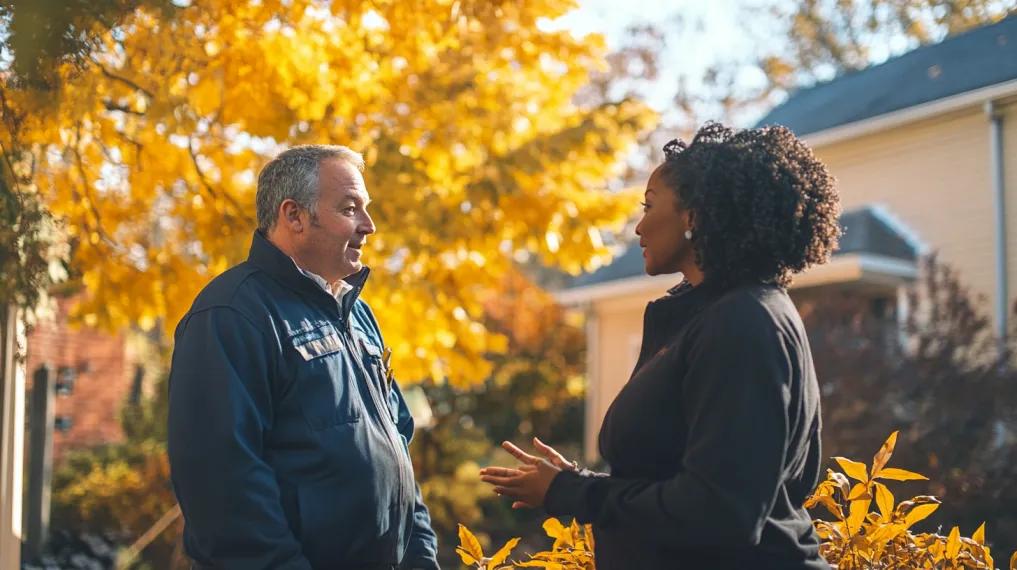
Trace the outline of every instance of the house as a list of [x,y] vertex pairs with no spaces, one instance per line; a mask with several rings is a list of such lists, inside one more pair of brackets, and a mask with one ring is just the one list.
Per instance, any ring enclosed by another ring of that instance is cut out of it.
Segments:
[[[1017,284],[1017,197],[1008,197],[1006,191],[1017,189],[1017,17],[1012,17],[910,52],[880,64],[795,93],[760,120],[759,125],[783,124],[805,140],[836,178],[843,206],[841,224],[846,233],[830,264],[814,268],[797,277],[790,292],[797,303],[814,302],[833,289],[857,291],[880,303],[904,303],[904,290],[916,275],[916,262],[926,253],[936,251],[940,260],[955,268],[972,291],[986,298],[999,334],[1005,331]],[[584,449],[589,460],[596,456],[596,437],[606,409],[629,376],[639,350],[643,308],[677,282],[680,276],[645,276],[638,244],[632,244],[609,265],[577,279],[557,294],[561,302],[586,312],[588,339],[588,391]]]
[[[32,398],[33,378],[42,366],[48,367],[55,388],[54,409],[53,458],[56,465],[68,451],[123,441],[124,436],[120,420],[120,411],[126,403],[140,400],[144,373],[138,355],[124,333],[112,333],[81,325],[71,325],[70,312],[78,297],[58,298],[52,310],[38,320],[28,333],[26,345],[26,385],[28,400]],[[30,409],[25,409],[30,422]]]

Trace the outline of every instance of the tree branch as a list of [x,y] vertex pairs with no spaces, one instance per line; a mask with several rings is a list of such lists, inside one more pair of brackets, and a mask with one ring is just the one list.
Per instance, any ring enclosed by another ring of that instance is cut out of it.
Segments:
[[126,105],[118,104],[110,100],[105,100],[103,103],[104,107],[109,111],[117,111],[136,116],[145,116],[145,112],[133,109]]
[[214,189],[201,167],[199,163],[197,154],[194,149],[192,137],[188,137],[188,152],[202,186],[209,195],[211,199],[221,198],[227,202],[234,212],[232,215],[230,212],[223,212],[229,222],[235,218],[240,218],[241,220],[250,224],[254,222],[251,218],[244,214],[242,209],[235,199],[226,192],[219,192]]
[[144,94],[149,98],[154,98],[154,94],[149,90],[141,86],[135,82],[129,79],[114,73],[108,69],[100,62],[93,58],[91,60],[107,78],[120,82]]

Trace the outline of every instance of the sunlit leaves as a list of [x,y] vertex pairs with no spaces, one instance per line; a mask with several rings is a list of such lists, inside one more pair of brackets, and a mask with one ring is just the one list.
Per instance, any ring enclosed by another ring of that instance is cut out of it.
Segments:
[[848,476],[856,480],[863,482],[867,482],[869,478],[866,466],[864,464],[841,457],[834,457],[833,459],[837,462]]
[[[821,540],[821,554],[839,570],[907,568],[947,568],[994,569],[990,550],[985,544],[985,528],[982,524],[969,539],[961,536],[959,527],[953,527],[947,537],[936,534],[914,534],[911,530],[913,526],[929,517],[938,509],[940,502],[936,497],[923,495],[896,504],[893,494],[881,480],[905,481],[926,480],[922,475],[901,469],[886,467],[896,446],[898,433],[894,431],[875,455],[871,467],[842,457],[834,458],[847,475],[830,470],[805,503],[806,509],[822,505],[835,519],[831,521],[815,520],[814,526]],[[870,512],[874,500],[878,512]],[[859,482],[851,486],[848,477]]]
[[547,518],[542,525],[549,538],[554,539],[551,549],[530,555],[528,560],[514,561],[510,566],[500,566],[519,542],[518,538],[511,539],[496,554],[489,558],[484,558],[476,539],[468,529],[460,524],[460,546],[456,549],[464,563],[469,566],[485,570],[500,570],[514,568],[542,568],[556,570],[595,570],[593,533],[590,525],[580,525],[574,519],[567,527],[555,518]]
[[484,558],[483,554],[483,550],[477,537],[464,525],[460,524],[458,530],[460,541],[460,546],[455,549],[465,565],[473,565],[477,564]]
[[569,0],[497,3],[476,0],[375,3],[349,2],[208,0],[177,10],[172,18],[138,9],[113,33],[103,35],[83,70],[65,70],[59,98],[4,88],[10,105],[25,117],[19,134],[37,155],[37,184],[51,210],[64,221],[75,248],[73,261],[91,295],[77,310],[80,319],[114,328],[132,324],[172,331],[200,288],[214,276],[245,257],[254,225],[254,183],[259,167],[282,146],[309,142],[342,143],[364,152],[369,166],[365,174],[379,232],[369,240],[365,260],[375,269],[364,295],[374,305],[403,381],[431,379],[465,385],[482,381],[491,370],[483,355],[504,351],[506,339],[484,328],[481,303],[522,254],[575,274],[610,259],[598,230],[620,228],[635,210],[636,194],[604,191],[630,144],[656,120],[644,105],[627,100],[590,106],[574,104],[574,95],[605,62],[602,39],[541,30],[535,21],[561,15],[574,6]]

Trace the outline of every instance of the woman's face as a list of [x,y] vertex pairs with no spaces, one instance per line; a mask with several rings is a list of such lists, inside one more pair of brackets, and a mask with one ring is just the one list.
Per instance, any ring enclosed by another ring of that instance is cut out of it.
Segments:
[[683,271],[687,272],[694,260],[694,253],[691,241],[685,238],[684,233],[691,228],[689,212],[682,208],[678,202],[677,193],[666,184],[661,173],[662,167],[658,167],[649,178],[645,194],[643,217],[637,225],[635,231],[640,238],[639,242],[643,252],[645,270],[648,275],[668,274]]

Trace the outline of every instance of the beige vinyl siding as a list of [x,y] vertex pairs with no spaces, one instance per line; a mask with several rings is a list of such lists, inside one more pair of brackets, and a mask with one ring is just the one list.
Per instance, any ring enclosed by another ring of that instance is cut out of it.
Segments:
[[[993,194],[990,175],[989,121],[981,108],[973,108],[966,111],[942,116],[935,119],[818,148],[815,153],[825,162],[837,181],[844,210],[871,204],[881,204],[916,233],[945,262],[957,269],[965,282],[973,291],[986,297],[985,310],[991,311],[995,285],[995,231]],[[1017,249],[1010,251],[1011,266],[1017,265]]]
[[634,366],[641,340],[644,309],[649,301],[666,293],[664,289],[656,295],[633,295],[600,301],[595,304],[598,322],[597,333],[596,377],[591,377],[587,393],[588,401],[584,445],[588,461],[597,456],[597,438],[604,415],[616,395],[628,380]]
[[[1012,310],[1013,301],[1017,296],[1017,102],[998,107],[1003,115],[1003,130],[1004,182],[1007,218],[1007,256],[1009,260],[1008,271],[1008,289],[1010,300],[1009,304]],[[985,138],[988,142],[988,133]],[[1013,320],[1011,315],[1011,325]]]

